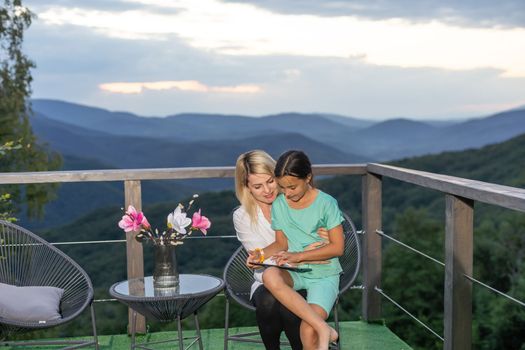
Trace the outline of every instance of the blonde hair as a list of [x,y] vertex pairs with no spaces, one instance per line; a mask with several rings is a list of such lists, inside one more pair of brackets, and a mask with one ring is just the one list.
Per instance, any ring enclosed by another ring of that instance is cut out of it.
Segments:
[[257,222],[257,204],[248,188],[248,176],[251,174],[263,174],[273,176],[276,162],[269,154],[261,150],[254,150],[241,154],[237,159],[235,171],[235,190],[236,196],[241,204],[247,212],[253,224]]

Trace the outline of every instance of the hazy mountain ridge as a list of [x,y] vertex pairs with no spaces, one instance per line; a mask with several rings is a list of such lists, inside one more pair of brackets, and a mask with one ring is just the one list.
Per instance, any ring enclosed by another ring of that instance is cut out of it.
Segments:
[[[182,142],[175,138],[171,140],[132,136],[114,135],[84,128],[51,119],[38,112],[30,119],[33,129],[39,140],[48,143],[50,147],[64,156],[64,170],[82,170],[124,168],[128,169],[141,168],[191,167],[200,166],[233,166],[240,153],[256,148],[263,149],[276,158],[283,152],[292,148],[304,149],[315,163],[363,163],[370,159],[346,153],[298,133],[282,133],[272,132],[267,135],[229,140],[221,140]],[[47,205],[45,220],[28,222],[26,218],[22,218],[28,227],[47,227],[76,219],[80,216],[97,208],[110,205],[121,206],[124,200],[122,183],[103,182],[101,183],[80,183],[64,184],[59,188],[58,199]],[[228,188],[232,188],[233,179],[199,179],[197,180],[163,181],[144,181],[143,186],[145,204],[165,200],[176,201],[191,193]]]
[[228,139],[207,141],[181,142],[175,138],[171,140],[132,136],[113,135],[98,131],[91,130],[53,120],[41,114],[37,113],[31,120],[32,126],[39,139],[47,143],[54,149],[64,154],[85,158],[92,158],[117,168],[137,168],[234,165],[236,159],[240,153],[255,148],[263,148],[276,157],[281,153],[290,148],[300,148],[312,155],[312,160],[318,163],[357,162],[364,162],[367,158],[345,153],[316,140],[312,140],[299,133],[272,133],[266,136],[240,138],[234,141]]
[[445,151],[459,151],[467,149],[482,147],[491,144],[502,142],[521,134],[525,132],[525,109],[503,112],[484,118],[473,119],[450,125],[445,125],[441,127],[421,122],[403,119],[397,119],[379,123],[358,131],[354,135],[355,139],[368,148],[367,156],[384,161],[428,154],[435,154]]
[[377,122],[358,118],[333,114],[329,114],[319,113],[318,115],[325,118],[350,127],[355,128],[364,128],[372,125],[376,123]]
[[427,123],[403,118],[378,122],[321,113],[304,114],[300,113],[284,113],[256,118],[236,115],[189,113],[174,115],[165,118],[155,117],[141,117],[130,113],[116,112],[59,101],[49,100],[33,100],[34,110],[62,122],[120,136],[147,137],[177,143],[187,142],[232,141],[253,138],[266,137],[273,134],[288,133],[298,133],[315,141],[326,144],[345,153],[383,161],[450,150],[460,150],[479,147],[489,144],[504,141],[525,131],[525,109],[515,109],[486,117],[453,123],[449,122],[431,122]]

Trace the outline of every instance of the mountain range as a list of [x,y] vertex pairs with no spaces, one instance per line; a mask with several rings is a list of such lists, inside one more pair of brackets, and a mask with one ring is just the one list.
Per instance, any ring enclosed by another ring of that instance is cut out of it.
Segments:
[[[310,114],[286,113],[256,118],[236,115],[186,114],[173,115],[165,118],[139,116],[124,112],[116,112],[55,100],[32,100],[34,114],[30,121],[37,137],[63,156],[65,170],[156,168],[206,166],[233,166],[239,154],[252,149],[263,149],[276,158],[287,149],[302,149],[309,154],[313,163],[362,163],[406,158],[416,155],[478,147],[508,139],[525,131],[525,109],[516,109],[487,117],[458,122],[426,123],[402,118],[380,122],[328,114]],[[123,202],[122,183],[64,184],[59,188],[58,199],[47,205],[44,221],[26,223],[30,227],[34,225],[49,227],[65,220],[62,212],[66,211],[68,220],[73,220],[96,208],[110,205],[121,206]],[[177,201],[191,193],[232,188],[233,179],[177,181],[148,181],[143,184],[145,204],[166,200]]]
[[[380,122],[328,114],[311,114],[285,113],[254,118],[236,115],[204,114],[189,113],[160,117],[142,117],[128,112],[114,112],[62,101],[37,99],[32,101],[37,120],[42,119],[41,128],[35,127],[37,134],[53,145],[56,141],[55,137],[45,130],[43,123],[52,128],[51,121],[61,123],[62,130],[68,129],[73,133],[85,135],[100,143],[124,142],[127,146],[131,146],[131,139],[145,155],[152,148],[161,147],[173,155],[172,143],[180,151],[194,150],[195,159],[181,159],[180,166],[198,165],[233,164],[232,160],[214,156],[202,160],[202,151],[209,147],[224,155],[223,146],[229,145],[236,149],[252,149],[259,145],[275,145],[287,142],[286,147],[303,148],[307,151],[317,150],[317,163],[338,162],[342,159],[353,162],[367,160],[383,161],[450,150],[461,150],[504,141],[525,132],[525,108],[515,109],[484,117],[456,122],[429,123],[401,118]],[[120,167],[128,161],[123,158],[113,165]],[[107,155],[105,161],[115,162],[114,156]],[[149,163],[144,158],[138,163]],[[86,134],[95,131],[103,134]],[[216,162],[208,164],[212,157]],[[152,158],[151,163],[159,163]],[[108,141],[108,134],[113,141]]]

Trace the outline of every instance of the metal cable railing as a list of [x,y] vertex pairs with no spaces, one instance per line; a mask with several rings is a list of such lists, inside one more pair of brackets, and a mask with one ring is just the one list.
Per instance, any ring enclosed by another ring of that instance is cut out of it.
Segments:
[[418,323],[442,341],[444,341],[444,338],[412,314],[393,299],[385,293],[380,288],[376,287],[374,289],[380,294],[404,312]]
[[445,266],[446,265],[442,262],[418,250],[394,238],[386,234],[382,231],[380,230],[376,230],[376,233],[383,237],[384,237],[408,249],[424,257],[441,265],[441,266]]
[[[376,230],[376,234],[402,246],[413,252],[422,256],[444,267],[445,265],[444,263],[414,248],[386,234],[381,230]],[[443,341],[445,339],[442,337],[416,317],[385,293],[379,288],[375,286],[375,290],[384,297],[391,302],[408,315],[438,338]],[[472,282],[476,283],[488,289],[493,292],[510,300],[513,302],[525,307],[525,303],[513,297],[490,286],[470,276],[463,274],[463,276]]]
[[469,280],[482,286],[497,294],[506,298],[520,305],[521,306],[525,307],[525,303],[513,297],[494,288],[472,277],[465,274],[464,273],[464,277],[465,277]]
[[[525,302],[519,300],[511,296],[480,281],[469,275],[463,274],[464,277],[473,282],[482,286],[499,295],[504,297],[520,305],[521,306],[525,307]],[[384,237],[412,251],[428,259],[433,261],[442,266],[446,265],[442,262],[416,249],[390,236],[386,234],[380,230],[376,230],[376,233],[383,237]]]
[[[119,240],[106,240],[84,241],[77,241],[55,242],[51,242],[50,244],[57,246],[58,245],[73,245],[94,244],[117,243],[126,243],[126,239],[123,239]],[[184,239],[215,239],[222,238],[236,238],[236,236],[234,235],[223,235],[219,236],[191,236]]]
[[[401,310],[431,333],[442,341],[444,341],[444,338],[418,318],[385,293],[384,291],[376,286],[374,289],[380,294],[392,303]],[[420,255],[442,266],[445,266],[445,264],[434,258],[406,244],[386,234],[380,230],[376,230],[375,232],[382,237],[386,238],[406,248],[411,251]]]

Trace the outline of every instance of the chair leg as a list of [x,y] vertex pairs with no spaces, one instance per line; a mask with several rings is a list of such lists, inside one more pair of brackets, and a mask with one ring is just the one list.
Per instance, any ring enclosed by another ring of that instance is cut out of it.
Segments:
[[94,304],[92,301],[91,305],[90,310],[91,308],[91,316],[92,324],[93,334],[95,345],[95,349],[98,350],[99,350],[99,346],[97,333],[96,326],[96,318],[95,313]]
[[337,341],[337,349],[341,349],[341,336],[339,327],[338,312],[338,308],[339,298],[337,298],[334,305],[334,321],[335,329],[338,335],[339,335]]
[[224,350],[227,350],[228,348],[229,327],[229,299],[227,295],[225,297],[226,302],[225,309],[225,317],[224,336]]

